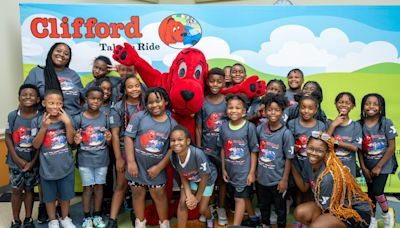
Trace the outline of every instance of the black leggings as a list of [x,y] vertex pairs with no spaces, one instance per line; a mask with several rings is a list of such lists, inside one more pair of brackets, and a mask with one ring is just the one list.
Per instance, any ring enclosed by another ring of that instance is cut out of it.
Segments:
[[384,190],[388,176],[388,174],[381,174],[372,178],[372,182],[370,183],[367,182],[368,190],[368,195],[369,197],[372,201],[375,206],[373,210],[374,210],[374,214],[376,211],[376,204],[377,200],[376,200],[375,196],[379,196],[383,194],[384,194]]
[[265,186],[257,183],[256,188],[257,186],[257,193],[259,205],[261,216],[262,223],[269,226],[270,224],[271,205],[274,203],[275,205],[275,209],[277,216],[277,224],[279,228],[286,228],[286,200],[283,198],[283,194],[278,192],[277,185],[271,186]]

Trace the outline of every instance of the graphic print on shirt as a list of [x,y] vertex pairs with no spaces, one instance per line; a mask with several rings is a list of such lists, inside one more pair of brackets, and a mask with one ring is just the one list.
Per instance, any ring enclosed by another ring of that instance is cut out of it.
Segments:
[[65,147],[67,143],[66,133],[65,130],[48,130],[44,138],[43,145],[48,148],[52,150],[52,151],[60,149]]
[[383,155],[383,153],[382,153],[386,146],[385,139],[385,135],[383,134],[378,134],[374,135],[368,134],[363,139],[363,150],[366,151],[369,159],[380,159]]
[[143,151],[146,151],[154,154],[154,156],[160,156],[156,154],[159,153],[162,151],[165,141],[166,138],[164,134],[158,133],[157,133],[153,130],[148,130],[147,132],[143,134],[139,137],[141,146]]
[[307,157],[307,147],[308,137],[305,135],[300,135],[295,142],[295,152],[296,152],[298,157]]
[[218,113],[214,112],[212,112],[208,118],[207,121],[207,128],[213,133],[219,133],[222,123],[221,116],[222,114],[219,115]]
[[60,77],[58,77],[59,83],[60,81],[60,86],[62,90],[63,94],[68,95],[76,95],[80,92],[79,91],[75,89],[75,85],[74,84],[70,78]]
[[32,146],[32,137],[30,134],[30,129],[28,129],[24,126],[20,126],[17,130],[13,132],[12,136],[13,140],[19,147],[23,148],[27,148]]
[[201,178],[200,177],[199,173],[197,170],[193,170],[188,172],[182,171],[181,175],[185,177],[185,179],[186,179],[191,182],[199,182]]
[[225,152],[226,157],[234,161],[238,160],[239,161],[244,155],[244,151],[245,153],[243,146],[239,146],[241,145],[244,145],[246,143],[242,140],[238,140],[228,139],[225,144],[224,146]]
[[104,132],[105,128],[103,127],[96,127],[89,125],[91,126],[86,127],[82,134],[82,140],[86,146],[95,147],[99,146],[103,144],[105,140],[104,137]]

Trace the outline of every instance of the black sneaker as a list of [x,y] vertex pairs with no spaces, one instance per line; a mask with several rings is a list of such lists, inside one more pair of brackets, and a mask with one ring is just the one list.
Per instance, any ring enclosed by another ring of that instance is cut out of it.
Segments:
[[31,218],[25,218],[23,222],[23,224],[24,228],[35,228],[35,226],[33,222],[33,219]]
[[22,226],[22,222],[19,220],[15,220],[17,221],[12,222],[10,227],[13,228],[21,228]]
[[38,217],[37,221],[40,225],[41,224],[48,222],[48,216],[46,208],[44,203],[40,203],[39,205],[38,212]]
[[110,217],[107,224],[107,228],[118,228],[117,221],[118,220],[115,220],[111,218]]
[[245,219],[247,220],[243,220],[241,224],[241,226],[252,227],[258,227],[260,224],[260,220],[258,219]]

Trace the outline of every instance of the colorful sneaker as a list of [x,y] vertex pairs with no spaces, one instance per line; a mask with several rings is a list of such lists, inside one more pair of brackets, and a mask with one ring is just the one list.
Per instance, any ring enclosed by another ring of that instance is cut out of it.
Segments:
[[169,220],[164,220],[163,222],[159,221],[160,228],[170,228],[170,224]]
[[383,221],[384,225],[384,228],[394,228],[395,225],[394,216],[395,215],[394,210],[393,208],[389,208],[388,212],[386,213],[382,213],[381,217]]
[[293,223],[291,227],[292,228],[302,228],[303,227],[302,224],[296,221],[294,222]]
[[48,217],[47,211],[44,203],[40,203],[38,209],[38,216],[37,221],[40,225],[41,224],[48,222],[49,218]]
[[109,219],[107,224],[107,228],[118,228],[117,222],[118,221],[110,218]]
[[377,228],[378,226],[377,225],[377,221],[375,217],[371,217],[369,228]]
[[83,218],[82,228],[93,228],[93,224],[92,219],[91,217],[85,217],[87,218]]
[[77,227],[73,224],[72,219],[67,216],[68,217],[64,217],[66,218],[60,220],[60,222],[63,228],[75,228]]
[[26,228],[35,228],[35,226],[32,218],[25,218],[23,222],[23,227]]
[[22,226],[22,222],[19,220],[15,220],[17,221],[12,222],[10,227],[13,228],[21,228]]
[[60,228],[59,223],[60,222],[56,219],[54,220],[49,221],[48,226],[48,228]]
[[203,223],[207,222],[206,221],[206,217],[203,215],[201,215],[198,220]]
[[135,228],[146,228],[146,219],[145,219],[142,221],[141,221],[137,218],[136,217],[135,224]]
[[228,224],[228,218],[227,220],[226,210],[223,208],[217,208],[216,211],[217,211],[218,221],[218,225],[223,226],[224,226]]
[[93,220],[93,227],[98,228],[105,228],[106,226],[106,225],[103,220],[101,216],[96,216],[98,215],[94,216],[92,222]]
[[209,228],[214,228],[214,218],[213,217],[211,218],[206,220],[206,227]]

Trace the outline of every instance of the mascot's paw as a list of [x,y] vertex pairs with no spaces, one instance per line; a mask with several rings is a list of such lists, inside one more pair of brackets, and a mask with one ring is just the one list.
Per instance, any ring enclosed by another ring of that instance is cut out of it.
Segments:
[[242,89],[241,88],[243,94],[244,93],[245,94],[251,99],[255,97],[259,97],[264,95],[266,91],[266,85],[265,81],[259,80],[258,76],[254,75],[253,75],[241,83]]
[[124,65],[129,66],[133,65],[136,59],[139,58],[139,57],[135,49],[128,43],[124,43],[124,46],[118,45],[116,47],[113,52],[113,59]]

